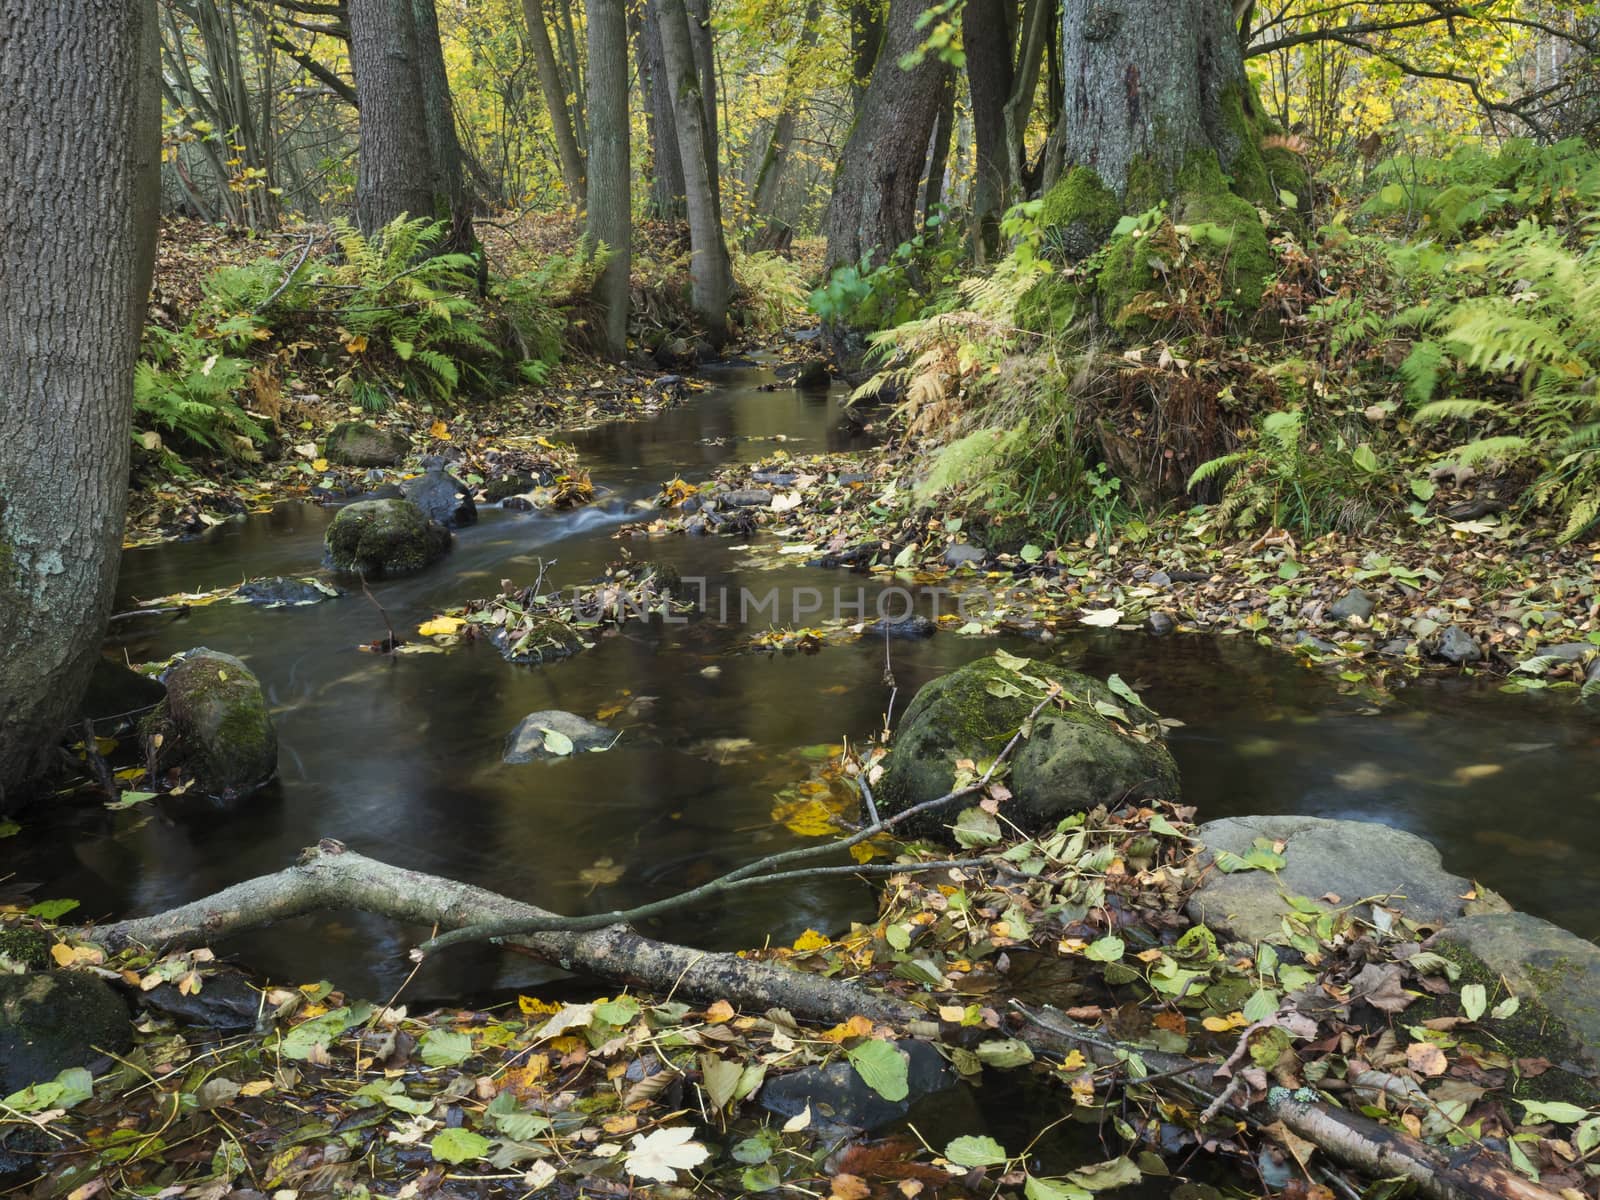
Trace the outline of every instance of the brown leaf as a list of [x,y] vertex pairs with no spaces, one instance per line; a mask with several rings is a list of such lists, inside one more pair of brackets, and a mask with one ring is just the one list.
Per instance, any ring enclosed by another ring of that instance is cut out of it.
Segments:
[[1448,1062],[1442,1050],[1432,1042],[1414,1042],[1407,1046],[1406,1051],[1407,1064],[1414,1071],[1421,1075],[1430,1077],[1444,1074],[1448,1067]]
[[1396,964],[1384,964],[1368,963],[1351,982],[1351,1000],[1360,999],[1383,1012],[1399,1013],[1409,1006],[1415,998],[1405,992],[1401,984],[1402,968]]
[[871,1187],[859,1176],[846,1173],[842,1173],[834,1176],[831,1182],[831,1200],[866,1200],[871,1194]]

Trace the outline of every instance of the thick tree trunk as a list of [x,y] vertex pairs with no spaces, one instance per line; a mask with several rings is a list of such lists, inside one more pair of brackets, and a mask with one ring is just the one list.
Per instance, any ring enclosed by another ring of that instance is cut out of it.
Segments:
[[587,235],[592,244],[604,244],[609,257],[596,285],[595,295],[604,312],[604,348],[612,358],[621,360],[626,352],[631,252],[631,210],[628,42],[624,0],[587,0],[589,150],[588,207]]
[[1213,151],[1224,171],[1232,173],[1243,156],[1259,149],[1248,144],[1249,87],[1227,0],[1119,0],[1114,4],[1067,3],[1063,11],[1065,163],[1092,168],[1106,187],[1139,208],[1176,194],[1180,175],[1196,156]]
[[684,171],[678,144],[671,89],[662,53],[659,15],[653,5],[645,4],[643,8],[637,41],[640,64],[641,89],[649,119],[653,163],[652,194],[656,218],[670,222],[682,220],[686,214]]
[[359,102],[359,158],[357,192],[358,223],[365,234],[373,234],[400,216],[435,218],[434,170],[412,0],[349,0],[352,60]]
[[[1012,0],[968,0],[963,17],[963,34],[976,154],[975,176],[971,209],[974,243],[982,258],[999,248],[999,218],[1003,213],[1015,181],[1008,149],[1006,107],[1014,85],[1011,39],[1005,18],[1007,9],[1015,7]],[[1043,0],[1031,0],[1033,8],[1039,6]]]
[[869,256],[880,258],[915,235],[918,203],[929,141],[937,113],[945,65],[931,53],[909,71],[900,66],[901,57],[919,48],[924,36],[917,23],[924,7],[920,0],[891,0],[878,60],[840,160],[826,221],[827,265],[830,269]]
[[440,249],[448,253],[474,253],[480,248],[473,227],[474,198],[463,169],[463,154],[458,135],[454,109],[440,35],[435,0],[411,0],[418,48],[418,65],[430,155],[433,164],[434,218],[449,220],[449,231]]
[[665,70],[673,100],[678,147],[683,165],[691,245],[690,277],[694,309],[714,344],[720,344],[727,336],[727,319],[732,287],[731,264],[716,200],[715,163],[707,157],[710,142],[706,128],[706,110],[684,0],[651,0],[658,14]]
[[21,798],[21,785],[36,776],[82,697],[110,611],[122,538],[127,483],[132,378],[149,287],[157,228],[160,93],[156,73],[158,34],[154,0],[0,0],[0,229],[0,464],[0,783],[0,810]]
[[528,46],[534,61],[535,73],[551,124],[566,189],[570,200],[575,207],[582,208],[585,198],[585,175],[583,157],[577,141],[564,87],[546,22],[542,0],[521,0],[528,37]]

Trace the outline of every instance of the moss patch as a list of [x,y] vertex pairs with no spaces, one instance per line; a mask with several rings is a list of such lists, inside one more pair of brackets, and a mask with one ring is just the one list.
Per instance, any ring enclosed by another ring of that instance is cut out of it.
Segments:
[[201,648],[190,653],[167,677],[168,695],[141,727],[147,738],[162,735],[158,761],[164,764],[182,763],[205,793],[227,798],[245,795],[267,782],[276,772],[278,746],[276,735],[259,681],[238,658]]
[[1049,233],[1052,243],[1071,261],[1081,260],[1099,248],[1110,234],[1122,213],[1122,206],[1115,194],[1103,184],[1097,173],[1090,168],[1075,166],[1043,196],[1040,220]]
[[12,924],[0,926],[0,954],[13,965],[25,967],[31,970],[39,970],[49,966],[50,937],[40,928],[32,924]]
[[1265,230],[1255,204],[1229,188],[1214,153],[1206,152],[1194,155],[1179,178],[1179,195],[1173,212],[1178,223],[1198,227],[1196,238],[1210,243],[1216,250],[1216,258],[1223,271],[1224,297],[1244,313],[1255,312],[1260,306],[1268,277],[1274,272],[1274,262]]
[[449,531],[427,518],[415,504],[399,498],[356,502],[340,511],[326,533],[329,564],[337,570],[359,573],[372,579],[416,572],[434,563],[448,551],[452,540]]

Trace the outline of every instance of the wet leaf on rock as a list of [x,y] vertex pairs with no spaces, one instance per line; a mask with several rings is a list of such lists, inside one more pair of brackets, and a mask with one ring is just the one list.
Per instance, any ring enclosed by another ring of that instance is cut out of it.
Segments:
[[907,1056],[892,1043],[875,1039],[864,1042],[847,1051],[847,1057],[864,1082],[886,1100],[896,1102],[905,1099],[909,1093]]

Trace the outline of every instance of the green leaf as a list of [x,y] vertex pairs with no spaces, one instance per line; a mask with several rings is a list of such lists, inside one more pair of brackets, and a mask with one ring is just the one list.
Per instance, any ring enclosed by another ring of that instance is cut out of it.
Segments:
[[301,1023],[283,1035],[280,1044],[280,1053],[291,1059],[303,1060],[310,1056],[314,1049],[326,1049],[335,1038],[353,1026],[366,1020],[371,1012],[371,1005],[362,1004],[353,1008],[343,1007]]
[[1142,1179],[1142,1174],[1136,1164],[1127,1157],[1122,1157],[1072,1171],[1067,1177],[1069,1181],[1093,1192],[1103,1191],[1139,1183]]
[[1299,203],[1298,196],[1292,191],[1285,189],[1280,189],[1278,195],[1279,201],[1283,207],[1291,209],[1297,209]]
[[432,1141],[430,1148],[432,1155],[437,1161],[450,1164],[458,1164],[484,1157],[492,1143],[488,1139],[463,1128],[452,1128],[441,1131]]
[[468,1033],[436,1028],[425,1033],[419,1044],[420,1056],[425,1064],[431,1067],[445,1067],[459,1065],[472,1055],[473,1049],[472,1039]]
[[1019,556],[1023,562],[1031,564],[1039,562],[1044,557],[1044,551],[1037,544],[1029,543],[1023,546],[1019,552]]
[[498,1094],[488,1107],[487,1112],[493,1122],[495,1129],[509,1139],[516,1142],[526,1142],[553,1127],[551,1120],[542,1114],[524,1111],[513,1092],[506,1091]]
[[872,1038],[847,1051],[847,1057],[862,1080],[887,1101],[899,1101],[908,1097],[908,1056],[892,1043]]
[[1138,693],[1117,674],[1113,673],[1107,679],[1107,687],[1118,697],[1139,708],[1146,708]]
[[56,921],[61,917],[79,907],[79,901],[72,899],[57,899],[40,902],[27,909],[27,914],[45,921]]
[[945,1148],[943,1156],[954,1164],[968,1168],[1004,1164],[1010,1159],[1003,1147],[993,1139],[986,1136],[965,1135],[952,1140]]
[[21,831],[21,825],[13,821],[0,821],[0,838],[13,836]]
[[544,748],[554,756],[570,756],[574,751],[575,747],[570,737],[559,731],[552,729],[540,727],[543,737]]
[[1278,1010],[1279,996],[1275,990],[1263,988],[1255,992],[1242,1008],[1242,1015],[1252,1024],[1263,1020],[1273,1015]]
[[632,996],[623,996],[595,1007],[594,1014],[599,1019],[615,1026],[624,1026],[630,1024],[638,1015],[641,1010],[638,1002]]
[[1463,986],[1461,993],[1461,1005],[1463,1013],[1469,1021],[1477,1021],[1485,1011],[1487,1004],[1487,994],[1484,985],[1477,983],[1470,983]]
[[707,1053],[699,1056],[703,1088],[714,1109],[719,1110],[725,1109],[734,1098],[743,1070],[741,1064]]
[[1493,1008],[1490,1015],[1497,1020],[1507,1019],[1515,1014],[1520,1007],[1520,1000],[1516,995],[1511,995]]
[[1030,1176],[1025,1180],[1024,1193],[1026,1200],[1091,1200],[1092,1193],[1064,1182],[1040,1179]]
[[1158,813],[1151,817],[1148,823],[1150,831],[1157,834],[1174,837],[1181,837],[1185,836],[1164,816]]
[[1555,1101],[1544,1102],[1518,1099],[1517,1102],[1523,1105],[1525,1112],[1525,1120],[1532,1123],[1550,1122],[1563,1123],[1571,1123],[1584,1120],[1592,1115],[1588,1110],[1569,1102]]
[[758,1166],[747,1167],[742,1173],[741,1180],[745,1191],[756,1193],[770,1191],[780,1186],[782,1181],[780,1172],[775,1164],[766,1163]]
[[1001,1069],[1015,1068],[1026,1065],[1034,1061],[1034,1055],[1030,1047],[1024,1042],[1017,1039],[1001,1039],[987,1041],[979,1044],[976,1049],[977,1056],[985,1065]]
[[1085,957],[1093,961],[1106,962],[1117,962],[1124,956],[1125,945],[1122,939],[1115,935],[1107,935],[1090,944],[1084,951]]
[[1433,481],[1426,478],[1417,478],[1410,481],[1409,487],[1413,495],[1420,501],[1424,503],[1428,502],[1436,495],[1437,489]]
[[1302,573],[1302,568],[1297,562],[1291,559],[1286,559],[1278,565],[1277,572],[1279,578],[1287,581],[1295,579]]
[[1380,469],[1380,465],[1376,455],[1368,444],[1362,443],[1351,453],[1352,461],[1360,468],[1370,473],[1377,473]]

